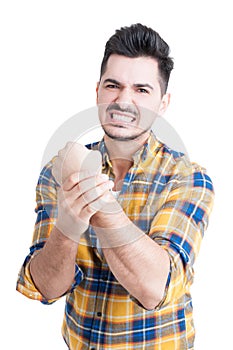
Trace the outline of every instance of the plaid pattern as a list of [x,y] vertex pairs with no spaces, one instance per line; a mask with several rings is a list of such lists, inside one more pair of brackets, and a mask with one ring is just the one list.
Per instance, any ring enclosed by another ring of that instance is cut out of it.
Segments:
[[[66,295],[66,306],[62,330],[64,339],[70,349],[115,349],[119,350],[144,349],[172,350],[177,349],[193,349],[195,332],[192,315],[192,302],[190,290],[193,280],[193,267],[207,224],[213,201],[213,189],[211,180],[200,166],[189,162],[185,156],[168,148],[151,134],[147,142],[134,156],[134,163],[125,178],[118,200],[127,215],[135,224],[168,252],[170,259],[170,272],[164,297],[160,304],[153,310],[145,310],[117,281],[109,269],[105,259],[99,252],[97,248],[97,241],[94,230],[90,227],[88,235],[82,237],[77,253],[76,276],[73,284]],[[37,187],[37,217],[31,249],[20,271],[17,283],[17,290],[28,297],[49,304],[56,300],[45,300],[33,283],[28,268],[31,257],[42,248],[51,231],[56,219],[57,212],[56,203],[56,183],[51,173],[53,159],[41,172]],[[100,150],[103,157],[103,171],[113,178],[111,163],[103,140],[87,147]]]

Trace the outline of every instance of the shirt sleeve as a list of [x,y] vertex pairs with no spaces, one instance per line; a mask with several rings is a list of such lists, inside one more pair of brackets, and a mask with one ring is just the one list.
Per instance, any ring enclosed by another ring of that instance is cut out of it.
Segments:
[[149,233],[150,237],[167,251],[170,259],[170,273],[167,282],[164,298],[157,307],[158,308],[180,298],[184,293],[188,293],[193,280],[193,265],[198,254],[203,236],[208,224],[209,215],[212,209],[214,196],[212,181],[202,168],[193,165],[187,172],[175,177],[172,187],[164,203],[153,219]]
[[[29,268],[30,261],[43,247],[47,240],[56,221],[57,213],[57,184],[52,174],[52,168],[53,160],[42,169],[40,174],[36,189],[36,201],[37,203],[35,211],[37,215],[30,252],[26,258],[20,270],[17,281],[16,290],[29,298],[40,301],[45,304],[50,304],[59,299],[60,298],[50,299],[46,299],[39,291],[36,287],[32,279]],[[74,288],[82,281],[83,277],[82,271],[76,263],[74,281],[70,289],[66,294],[73,291]]]

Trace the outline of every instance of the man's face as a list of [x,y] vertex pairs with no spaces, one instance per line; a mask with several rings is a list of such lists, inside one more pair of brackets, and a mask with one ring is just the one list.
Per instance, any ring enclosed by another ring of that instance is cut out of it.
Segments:
[[99,113],[99,118],[102,126],[105,132],[110,138],[118,140],[129,140],[138,139],[148,133],[157,115],[163,114],[169,103],[169,95],[165,93],[162,97],[159,81],[158,65],[155,59],[148,57],[129,58],[119,55],[111,55],[108,60],[105,73],[102,75],[101,80],[97,87],[97,101]]

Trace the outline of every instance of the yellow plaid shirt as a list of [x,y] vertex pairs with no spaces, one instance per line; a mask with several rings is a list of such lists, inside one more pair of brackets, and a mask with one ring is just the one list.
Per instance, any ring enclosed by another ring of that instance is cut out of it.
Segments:
[[[174,350],[193,349],[195,332],[192,313],[192,299],[190,293],[190,288],[193,282],[193,265],[198,254],[213,202],[213,188],[211,180],[202,167],[192,163],[183,155],[170,149],[151,134],[147,142],[134,156],[134,163],[125,178],[118,200],[128,217],[144,232],[168,252],[170,259],[170,272],[163,300],[154,310],[146,310],[120,285],[111,272],[104,257],[100,254],[97,248],[97,240],[94,230],[90,226],[88,234],[82,237],[77,251],[76,272],[74,283],[66,294],[66,305],[62,330],[64,339],[69,348],[73,350],[83,349],[115,349],[119,350],[142,349]],[[30,298],[49,304],[57,300],[46,300],[37,289],[32,280],[29,270],[29,264],[33,254],[42,249],[56,221],[57,209],[57,185],[51,173],[53,159],[41,172],[36,190],[37,202],[36,212],[37,216],[31,249],[20,271],[17,282],[17,290]],[[105,144],[103,140],[87,146],[101,151],[103,159],[103,172],[114,178],[111,164]]]

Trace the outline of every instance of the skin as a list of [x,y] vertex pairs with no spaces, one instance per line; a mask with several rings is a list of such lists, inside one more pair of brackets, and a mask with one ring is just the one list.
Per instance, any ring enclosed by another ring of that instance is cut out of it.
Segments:
[[[75,267],[75,262],[77,253],[78,243],[68,237],[60,230],[54,226],[43,248],[31,261],[30,266],[30,273],[35,284],[45,298],[52,299],[63,295],[70,287],[74,279]],[[105,202],[105,197],[113,186],[112,182],[104,178],[100,175],[92,174],[88,174],[84,173],[75,173],[71,175],[65,180],[57,194],[58,198],[58,221],[63,220],[67,214],[73,222],[74,216],[74,212],[79,213],[76,216],[76,221],[79,227],[80,220],[83,226],[87,225],[94,213],[102,207]],[[96,184],[94,189],[93,183]]]
[[[147,57],[129,58],[117,55],[111,55],[108,61],[106,70],[97,86],[97,100],[100,121],[105,131],[104,139],[107,147],[115,176],[114,189],[119,191],[123,179],[132,165],[132,156],[147,140],[152,125],[157,115],[161,115],[165,112],[170,100],[170,94],[161,95],[158,67],[156,60]],[[75,206],[84,218],[83,211],[85,211],[85,218],[95,227],[96,233],[102,244],[103,252],[111,270],[120,284],[147,309],[152,309],[156,307],[163,297],[170,266],[167,252],[136,227],[128,218],[122,209],[111,195],[108,189],[112,187],[109,180],[99,180],[98,198],[90,198],[87,193],[90,189],[86,189],[86,194],[90,201],[84,205],[80,199],[82,195],[78,181],[73,174],[62,185],[71,208]],[[33,258],[30,267],[32,277],[37,287],[45,297],[50,299],[62,295],[71,285],[74,275],[74,267],[78,244],[69,239],[54,227],[46,244],[40,253]],[[106,245],[106,239],[111,231],[117,236],[121,237],[122,228],[126,228],[130,238],[120,246],[112,242]],[[88,210],[92,201],[100,202],[98,211]],[[109,202],[117,209],[107,213],[104,206],[108,207]],[[73,196],[76,190],[78,195]]]
[[[115,175],[115,183],[118,183],[119,178],[123,179],[132,164],[132,156],[145,142],[148,139],[151,127],[158,115],[163,115],[168,107],[170,100],[170,94],[166,94],[162,95],[159,82],[160,79],[158,69],[158,64],[154,59],[147,57],[130,58],[117,55],[111,55],[108,61],[106,70],[97,86],[97,103],[99,107],[99,118],[102,126],[106,133],[104,137],[107,148],[112,162]],[[134,118],[132,122],[122,122],[113,120],[110,115],[115,113]],[[116,104],[123,110],[128,107],[136,114],[130,113],[125,113],[113,108]],[[132,140],[128,140],[131,136]]]
[[[157,114],[161,115],[165,112],[170,100],[170,94],[161,95],[161,91],[159,81],[158,65],[154,59],[147,57],[130,58],[117,55],[111,55],[108,61],[106,70],[97,86],[97,103],[99,107],[99,116],[101,124],[105,131],[113,136],[125,138],[135,137],[140,147],[149,136],[149,132]],[[134,118],[133,122],[126,123],[121,123],[113,120],[110,115],[115,112],[124,115],[130,116]],[[133,113],[128,113],[120,112],[114,108],[115,103],[123,109],[129,107]],[[138,137],[144,130],[148,132]],[[105,135],[105,141],[109,141]],[[112,111],[108,112],[109,108]]]

